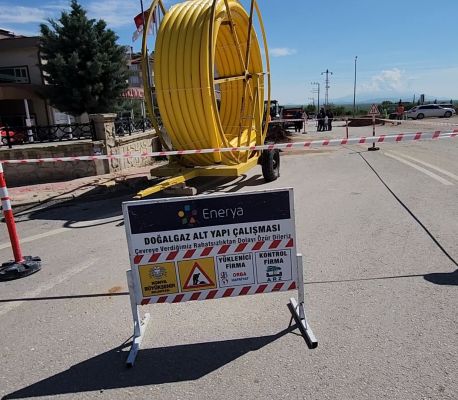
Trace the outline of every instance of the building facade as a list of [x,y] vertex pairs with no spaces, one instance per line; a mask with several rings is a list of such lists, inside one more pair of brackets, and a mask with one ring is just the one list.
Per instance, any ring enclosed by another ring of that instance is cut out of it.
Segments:
[[54,123],[54,114],[46,96],[45,83],[40,66],[39,43],[39,37],[29,37],[17,36],[10,32],[0,29],[0,125],[19,126],[27,126],[27,119],[33,125],[49,125]]

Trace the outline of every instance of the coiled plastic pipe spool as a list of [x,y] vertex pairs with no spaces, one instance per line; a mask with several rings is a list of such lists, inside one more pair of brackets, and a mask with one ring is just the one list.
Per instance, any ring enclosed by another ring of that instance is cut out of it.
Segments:
[[[146,24],[149,28],[155,9],[160,6],[165,15],[160,24],[155,46],[154,82],[161,117],[174,149],[191,149],[248,146],[263,143],[267,127],[263,120],[264,94],[264,82],[267,81],[268,104],[270,101],[270,70],[265,34],[259,9],[255,0],[251,1],[249,15],[238,1],[220,0],[192,0],[177,4],[166,12],[160,0],[154,0],[151,5]],[[181,161],[185,165],[203,166],[216,164],[235,165],[248,161],[256,153],[240,152],[200,154],[184,157]],[[261,50],[253,25],[254,9],[257,14],[264,42],[266,71],[264,72]],[[156,128],[157,122],[154,117],[150,89],[144,79],[148,110]],[[146,41],[148,29],[144,29],[143,41],[143,61],[147,59]],[[146,77],[145,61],[142,69]],[[215,91],[220,92],[220,100],[217,95]]]

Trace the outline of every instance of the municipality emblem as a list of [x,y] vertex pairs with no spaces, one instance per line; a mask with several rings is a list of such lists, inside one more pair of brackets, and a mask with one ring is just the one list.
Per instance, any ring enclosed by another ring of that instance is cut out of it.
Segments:
[[165,277],[167,273],[166,268],[161,266],[156,266],[150,269],[150,277],[156,279],[160,279]]

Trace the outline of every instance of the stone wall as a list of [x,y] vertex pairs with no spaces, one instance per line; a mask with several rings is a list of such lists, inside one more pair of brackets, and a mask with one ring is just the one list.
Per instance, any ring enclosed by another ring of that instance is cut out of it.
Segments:
[[[154,130],[150,130],[143,133],[137,133],[130,136],[121,137],[116,139],[114,145],[107,144],[107,154],[114,154],[137,153],[160,151],[160,142]],[[118,172],[129,168],[147,166],[152,164],[151,158],[128,158],[124,159],[118,159],[110,160],[109,164],[110,172]]]
[[[101,160],[83,161],[52,163],[26,164],[18,164],[4,165],[5,174],[8,186],[12,187],[33,184],[62,181],[109,173],[109,166],[107,161]],[[11,149],[4,147],[0,149],[0,160],[56,157],[83,156],[97,154],[99,155],[104,145],[101,141],[94,142],[89,140],[87,141],[71,141],[52,143],[33,144],[14,147]]]
[[[120,137],[114,134],[115,130],[114,125],[115,114],[98,114],[89,116],[94,122],[96,133],[96,141],[87,140],[77,141],[66,141],[50,143],[39,143],[17,146],[10,149],[4,147],[0,148],[0,160],[16,159],[47,158],[96,155],[106,154],[107,155],[129,153],[136,153],[156,151],[160,150],[160,143],[157,135],[153,129]],[[8,186],[12,187],[33,184],[70,180],[88,176],[100,175],[124,170],[133,167],[138,167],[152,165],[154,160],[150,158],[103,160],[43,163],[35,164],[18,164],[4,165],[4,168]]]

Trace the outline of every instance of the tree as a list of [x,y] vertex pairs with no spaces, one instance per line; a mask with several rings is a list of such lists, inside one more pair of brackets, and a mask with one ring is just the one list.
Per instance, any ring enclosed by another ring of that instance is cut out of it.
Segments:
[[316,112],[316,108],[315,105],[310,104],[305,107],[305,112],[308,114],[314,113]]
[[87,19],[85,10],[78,4],[77,0],[72,0],[70,13],[62,12],[59,21],[48,20],[50,26],[41,23],[40,51],[43,61],[42,68],[49,86],[49,97],[51,104],[61,111],[76,115],[80,115],[85,112],[90,113],[110,112],[118,101],[122,92],[127,86],[128,72],[125,48],[116,44],[118,38],[112,30],[106,28],[106,23],[102,20]]

